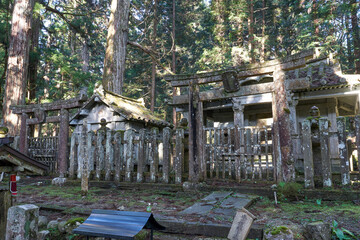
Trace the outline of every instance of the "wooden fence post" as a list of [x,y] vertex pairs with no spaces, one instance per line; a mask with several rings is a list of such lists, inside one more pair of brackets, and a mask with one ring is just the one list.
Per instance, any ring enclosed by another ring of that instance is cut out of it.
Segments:
[[69,178],[74,178],[75,170],[75,164],[77,153],[76,155],[77,150],[76,143],[77,137],[77,133],[72,133],[70,147],[70,155],[69,172]]
[[106,132],[106,149],[105,168],[105,180],[108,181],[111,179],[111,175],[112,171],[114,168],[113,166],[114,162],[114,151],[112,142],[113,132],[112,130],[108,129]]
[[114,181],[117,183],[119,183],[121,179],[121,170],[123,170],[124,155],[123,152],[123,145],[124,131],[116,131],[116,133],[114,135],[114,166],[115,170]]
[[125,136],[124,136],[126,144],[125,145],[125,159],[126,163],[125,176],[125,181],[127,182],[131,182],[132,180],[133,162],[133,150],[134,146],[133,144],[134,136],[135,134],[133,129],[129,129],[125,131]]
[[104,168],[104,159],[105,151],[103,143],[105,138],[105,131],[101,129],[100,128],[97,132],[97,155],[96,174],[96,179],[99,180],[100,180],[101,176],[101,173]]
[[303,144],[304,166],[305,188],[314,188],[314,176],[313,155],[312,149],[311,130],[311,124],[309,120],[304,120],[302,126],[303,142],[302,146]]
[[174,159],[175,180],[175,183],[180,184],[182,183],[182,173],[184,158],[183,154],[184,152],[184,146],[183,142],[184,138],[184,129],[181,128],[177,128],[176,131],[176,155]]
[[350,172],[347,146],[346,141],[347,136],[346,131],[346,121],[345,117],[338,117],[337,120],[338,133],[339,145],[340,168],[341,175],[342,185],[346,185],[350,184]]
[[323,187],[331,187],[332,185],[332,176],[331,163],[329,151],[329,122],[327,118],[320,118],[319,121],[320,142],[321,148],[321,155],[322,169]]
[[169,127],[165,127],[163,130],[163,156],[162,181],[165,183],[169,183],[169,179],[170,163],[170,146],[171,148],[170,142],[170,138],[171,130]]
[[138,156],[137,175],[137,182],[143,182],[144,180],[144,170],[146,155],[146,147],[145,143],[146,133],[145,129],[140,129],[139,134],[139,143],[138,152],[139,150]]
[[152,154],[152,157],[150,163],[150,182],[156,182],[158,173],[159,159],[158,146],[157,141],[157,137],[159,132],[158,128],[152,128],[151,133],[151,143],[150,154]]

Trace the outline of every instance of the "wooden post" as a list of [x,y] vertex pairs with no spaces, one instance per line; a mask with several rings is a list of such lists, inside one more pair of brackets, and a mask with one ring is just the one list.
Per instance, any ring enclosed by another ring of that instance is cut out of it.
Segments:
[[59,144],[58,148],[59,152],[58,161],[58,169],[60,176],[61,177],[65,177],[66,171],[67,171],[68,151],[69,128],[69,111],[66,109],[62,108],[60,111],[60,125],[59,140]]
[[302,142],[303,148],[304,162],[304,166],[305,188],[314,188],[314,176],[313,155],[312,149],[311,130],[311,124],[309,120],[304,120],[302,126],[303,144]]
[[82,144],[81,153],[82,163],[83,163],[81,171],[81,191],[82,195],[87,195],[88,191],[89,174],[88,167],[89,160],[88,159],[88,150],[89,152],[88,146],[90,145],[91,148],[91,139],[92,138],[88,138],[87,131],[87,121],[88,120],[84,119],[83,122],[81,138],[81,146]]
[[77,133],[72,133],[71,139],[70,150],[70,155],[69,178],[74,178],[75,172],[75,164],[77,153],[77,148],[76,144],[77,138]]
[[124,131],[122,131],[118,130],[114,135],[114,167],[115,171],[114,180],[116,183],[119,183],[121,179],[121,172],[123,164],[124,159],[123,148],[123,143],[122,143],[124,136]]
[[347,135],[346,132],[346,121],[345,117],[338,117],[337,120],[338,135],[339,143],[339,147],[340,167],[342,185],[346,185],[350,184],[350,168],[349,163],[348,152],[346,142]]
[[184,152],[184,146],[183,142],[184,138],[184,129],[183,129],[179,127],[176,130],[176,141],[175,145],[176,155],[174,159],[175,180],[176,185],[177,184],[181,184],[182,182],[182,173],[184,158],[183,154]]
[[329,122],[327,118],[320,118],[319,121],[320,142],[321,148],[321,155],[322,169],[323,187],[332,187],[332,178],[331,161],[329,151]]
[[125,131],[125,143],[126,141],[125,148],[125,160],[126,164],[125,173],[125,181],[127,182],[131,182],[132,180],[133,162],[133,150],[134,146],[133,143],[135,133],[133,129],[129,129]]
[[285,72],[278,67],[277,66],[273,74],[274,83],[273,88],[273,101],[272,105],[273,109],[273,114],[274,126],[277,125],[274,128],[275,145],[277,149],[274,149],[277,154],[275,154],[276,160],[280,166],[278,166],[277,178],[277,182],[283,181],[288,182],[294,180],[295,176],[295,171],[293,158],[292,151],[292,147],[290,125],[289,108],[287,99],[286,95],[285,76]]
[[138,159],[137,164],[138,162],[137,169],[137,182],[143,182],[144,180],[144,175],[145,157],[146,150],[145,136],[146,134],[145,129],[140,129],[139,132],[139,136],[138,155]]
[[197,143],[198,138],[197,135],[198,132],[197,127],[197,120],[196,118],[198,114],[197,111],[199,101],[198,97],[199,91],[199,87],[192,80],[189,85],[189,113],[188,117],[189,135],[189,181],[194,182],[198,182],[199,178],[199,168],[200,168],[198,160],[197,151],[198,146]]
[[111,179],[111,173],[114,167],[113,168],[114,158],[114,151],[112,143],[112,139],[113,135],[111,130],[109,128],[106,132],[106,137],[105,156],[105,180],[108,181]]
[[169,127],[165,127],[163,130],[163,166],[162,181],[165,183],[169,183],[169,179],[170,163],[170,138],[171,130]]
[[[204,138],[204,131],[203,127],[204,123],[203,112],[203,103],[199,101],[197,105],[196,116],[196,128],[197,134],[196,132],[197,151],[196,156],[197,154],[197,164],[199,168],[197,178],[200,179],[205,179],[206,171],[206,166],[204,154],[204,145],[205,147]],[[198,91],[197,94],[199,94]]]
[[156,182],[158,173],[159,157],[157,141],[158,131],[159,131],[158,128],[153,128],[152,127],[151,134],[150,154],[152,156],[150,159],[150,181],[152,182]]
[[96,179],[99,180],[100,180],[102,171],[104,168],[105,149],[103,144],[105,139],[105,131],[101,129],[100,128],[97,132],[97,155],[96,174]]
[[28,136],[27,129],[27,123],[28,115],[26,113],[22,113],[21,118],[21,125],[20,134],[19,147],[19,151],[24,154],[27,155],[28,148],[27,147],[27,134]]

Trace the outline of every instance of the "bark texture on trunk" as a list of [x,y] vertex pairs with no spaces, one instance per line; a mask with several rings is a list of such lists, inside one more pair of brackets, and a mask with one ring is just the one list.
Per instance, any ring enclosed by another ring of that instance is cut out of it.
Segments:
[[[156,89],[156,64],[155,60],[152,60],[152,72],[151,91],[151,102],[150,109],[153,113],[155,108]],[[154,3],[154,11],[153,30],[153,35],[152,48],[154,52],[156,51],[157,39],[156,40],[157,32],[157,27],[158,23],[157,14],[157,7],[158,3],[157,0],[155,0]]]
[[36,95],[36,87],[37,73],[39,61],[38,46],[39,37],[41,22],[39,16],[35,16],[37,17],[33,17],[31,31],[31,37],[30,52],[28,74],[28,96],[29,100],[31,100],[35,99]]
[[9,135],[15,135],[19,133],[20,123],[20,116],[13,114],[9,107],[12,105],[16,105],[25,104],[25,98],[27,78],[29,54],[29,46],[30,32],[34,2],[34,0],[16,0],[14,3],[14,8],[12,18],[11,36],[10,38],[8,62],[6,77],[6,82],[3,106],[3,115],[4,123],[9,129]]
[[357,13],[359,8],[359,3],[355,0],[351,0],[351,21],[353,38],[354,54],[355,72],[356,74],[360,74],[360,38]]
[[112,0],[111,7],[111,11],[107,38],[107,42],[104,65],[103,82],[102,82],[105,89],[118,94],[122,94],[125,69],[126,51],[128,36],[129,15],[130,7],[130,0]]
[[[172,39],[173,43],[172,52],[172,71],[175,75],[176,71],[176,49],[175,32],[176,28],[175,24],[176,10],[176,0],[173,0],[172,5]],[[173,124],[176,128],[177,122],[176,109],[177,108],[173,107],[172,112],[173,113],[172,116]],[[177,95],[177,88],[175,87],[173,87],[173,97]]]

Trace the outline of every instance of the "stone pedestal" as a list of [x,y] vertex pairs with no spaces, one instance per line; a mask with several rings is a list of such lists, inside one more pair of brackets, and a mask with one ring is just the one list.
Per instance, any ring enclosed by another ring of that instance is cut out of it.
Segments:
[[37,239],[38,231],[38,227],[39,209],[36,205],[30,204],[22,205],[10,207],[8,212],[7,221],[6,235],[5,240],[30,240]]

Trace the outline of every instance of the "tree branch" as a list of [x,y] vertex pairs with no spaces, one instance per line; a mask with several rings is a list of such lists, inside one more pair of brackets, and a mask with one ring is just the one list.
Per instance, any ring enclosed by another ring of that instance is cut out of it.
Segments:
[[157,54],[152,50],[139,44],[135,42],[128,41],[129,46],[130,45],[138,48],[150,56],[156,63],[156,64],[167,72],[172,75],[175,75],[175,73],[171,71],[171,69],[162,65],[161,63],[156,57]]

